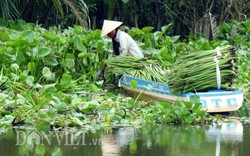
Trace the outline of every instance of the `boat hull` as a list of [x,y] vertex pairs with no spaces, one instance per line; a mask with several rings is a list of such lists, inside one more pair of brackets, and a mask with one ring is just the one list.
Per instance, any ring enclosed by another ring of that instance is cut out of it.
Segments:
[[[141,99],[150,100],[155,101],[155,100],[171,102],[172,103],[177,100],[185,101],[189,101],[190,100],[190,96],[195,95],[199,95],[200,99],[200,102],[202,102],[202,110],[205,110],[212,113],[215,112],[226,112],[235,111],[239,109],[242,105],[243,101],[243,93],[239,91],[235,90],[234,91],[216,90],[212,90],[205,92],[199,92],[195,93],[191,92],[186,94],[176,95],[171,93],[171,89],[165,84],[136,78],[128,75],[124,75],[120,78],[119,82],[119,86],[131,95],[132,94],[138,95],[141,94]],[[138,83],[135,89],[133,89],[130,85],[131,81],[137,81]]]

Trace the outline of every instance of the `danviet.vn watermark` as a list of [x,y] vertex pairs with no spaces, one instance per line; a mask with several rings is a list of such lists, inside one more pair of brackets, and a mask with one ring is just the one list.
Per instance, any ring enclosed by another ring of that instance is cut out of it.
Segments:
[[28,145],[52,145],[56,144],[60,146],[64,145],[67,146],[101,146],[102,142],[101,138],[96,138],[83,131],[78,132],[64,131],[51,131],[47,132],[35,130],[27,131],[22,131],[18,130],[20,131],[16,131],[16,144],[17,146]]

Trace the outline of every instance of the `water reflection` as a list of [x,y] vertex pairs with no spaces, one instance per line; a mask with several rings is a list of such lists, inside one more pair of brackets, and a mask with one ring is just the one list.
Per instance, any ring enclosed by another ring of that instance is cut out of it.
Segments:
[[249,124],[243,124],[237,120],[231,120],[233,121],[204,126],[180,125],[179,126],[171,125],[146,126],[142,128],[123,127],[115,128],[108,127],[100,130],[86,131],[87,130],[67,131],[56,131],[42,132],[37,130],[31,129],[20,130],[14,129],[0,135],[0,155],[6,155],[10,156],[15,155],[67,155],[106,156],[127,156],[138,155],[149,156],[153,155],[180,156],[193,156],[197,155],[208,156],[215,155],[226,156],[231,155],[235,156],[240,155],[248,155],[250,152],[249,143],[250,145],[250,131]]
[[242,142],[243,140],[243,127],[241,122],[237,120],[231,120],[230,122],[214,124],[206,131],[206,139],[211,142],[216,142],[216,151],[215,155],[218,156],[220,155],[221,146],[221,142],[225,142],[226,144],[230,145],[231,149],[231,154],[229,155],[237,155],[238,151],[238,143]]
[[102,141],[101,147],[103,155],[104,156],[115,156],[119,155],[121,150],[128,148],[130,144],[133,140],[135,133],[136,129],[135,129],[131,127],[124,127],[120,128],[112,128],[110,131],[106,129],[107,130],[103,130],[107,133],[106,134],[102,135],[101,139]]

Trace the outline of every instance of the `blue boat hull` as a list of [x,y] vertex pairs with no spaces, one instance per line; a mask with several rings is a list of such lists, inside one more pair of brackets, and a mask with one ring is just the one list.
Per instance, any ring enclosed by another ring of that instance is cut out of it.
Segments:
[[[195,95],[199,95],[200,99],[200,101],[203,105],[202,109],[207,111],[208,112],[226,112],[238,110],[242,105],[243,101],[243,93],[237,90],[232,91],[220,90],[210,90],[206,92],[199,92],[195,93],[191,92],[185,94],[177,95],[171,93],[171,89],[169,88],[167,84],[160,83],[141,79],[137,78],[127,75],[123,75],[119,80],[119,86],[130,93],[139,94],[141,93],[147,100],[157,100],[164,101],[173,102],[176,100],[180,100],[189,101],[190,96]],[[138,83],[135,89],[132,89],[130,86],[131,81],[137,81]]]

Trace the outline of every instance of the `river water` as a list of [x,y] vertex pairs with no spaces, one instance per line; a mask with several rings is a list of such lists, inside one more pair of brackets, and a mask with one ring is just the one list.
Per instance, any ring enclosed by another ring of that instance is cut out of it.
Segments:
[[49,131],[45,132],[34,129],[27,129],[23,130],[17,129],[11,129],[6,132],[0,132],[0,156],[21,156],[32,155],[75,156],[141,156],[223,156],[246,156],[250,155],[250,123],[243,123],[237,120],[232,121],[203,126],[183,125],[164,125],[146,126],[137,128],[129,127],[118,127],[114,128],[110,127],[106,127],[98,130],[79,130],[57,131]]

